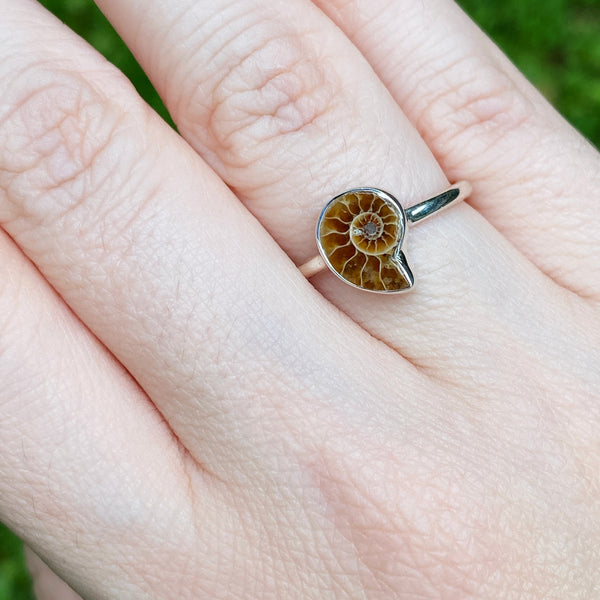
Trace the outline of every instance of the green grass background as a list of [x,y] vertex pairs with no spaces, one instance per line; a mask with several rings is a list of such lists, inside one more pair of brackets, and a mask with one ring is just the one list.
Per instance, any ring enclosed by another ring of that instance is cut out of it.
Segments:
[[[600,0],[504,0],[500,2],[492,0],[461,0],[460,4],[490,35],[568,120],[594,143],[600,147]],[[45,5],[127,74],[147,101],[161,114],[167,118],[166,112],[153,88],[129,52],[90,0],[42,0]],[[28,577],[23,564],[22,546],[18,539],[0,524],[0,600],[29,600],[33,598]]]

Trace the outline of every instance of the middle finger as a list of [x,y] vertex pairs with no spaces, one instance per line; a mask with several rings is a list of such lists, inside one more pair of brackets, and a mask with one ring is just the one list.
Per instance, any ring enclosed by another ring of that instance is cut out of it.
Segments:
[[[154,0],[97,0],[153,79],[184,136],[205,157],[298,264],[315,254],[314,228],[318,213],[327,199],[347,189],[362,186],[380,187],[393,193],[406,207],[447,187],[446,178],[428,148],[359,52],[323,13],[306,0],[271,1],[257,0],[200,2],[189,0],[167,3]],[[534,307],[527,288],[547,285],[540,273],[473,209],[462,205],[410,231],[408,257],[414,268],[418,286],[408,297],[376,297],[349,289],[327,273],[314,279],[320,290],[370,332],[422,366],[441,365],[440,359],[464,365],[461,348],[483,357],[490,354],[473,347],[473,339],[485,344],[481,323],[491,324],[491,334],[502,334],[505,323],[514,323],[513,307],[518,306],[529,324]]]

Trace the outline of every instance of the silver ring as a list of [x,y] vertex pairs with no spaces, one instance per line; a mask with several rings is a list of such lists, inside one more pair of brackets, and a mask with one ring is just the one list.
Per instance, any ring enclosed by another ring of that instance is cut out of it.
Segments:
[[414,286],[414,276],[402,248],[408,225],[413,225],[469,196],[471,192],[471,185],[465,181],[461,181],[433,197],[405,209],[394,196],[380,189],[367,187],[351,189],[331,199],[320,214],[316,230],[316,238],[319,255],[302,265],[300,270],[308,279],[327,267],[346,283],[356,288],[377,293],[396,293],[408,291]]

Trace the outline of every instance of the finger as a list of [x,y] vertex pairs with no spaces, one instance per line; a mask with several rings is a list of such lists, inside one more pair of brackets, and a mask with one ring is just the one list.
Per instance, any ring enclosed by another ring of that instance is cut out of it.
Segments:
[[[428,149],[360,54],[320,11],[304,0],[287,1],[284,14],[277,3],[256,1],[203,3],[181,0],[174,11],[163,2],[100,0],[99,5],[106,11],[156,83],[184,136],[206,157],[292,257],[301,263],[315,253],[314,226],[325,200],[344,190],[361,184],[391,190],[406,206],[447,187],[446,179]],[[533,285],[548,285],[472,208],[458,207],[410,231],[408,259],[413,262],[418,287],[405,299],[363,297],[327,274],[313,280],[322,292],[374,335],[433,372],[468,361],[460,349],[483,357],[483,348],[473,348],[471,340],[480,340],[481,322],[502,324],[512,303],[499,303],[494,300],[507,294],[507,281],[516,294],[515,303],[533,310],[531,295],[523,293]],[[473,302],[479,302],[485,315],[474,315]],[[160,60],[156,60],[156,47],[162,47]]]
[[32,576],[35,596],[37,600],[82,600],[80,596],[48,567],[31,549],[27,548],[26,555],[27,565]]
[[363,3],[359,0],[314,0],[317,4],[340,26],[365,56],[424,138],[450,179],[467,179],[473,182],[475,190],[471,203],[520,250],[542,270],[562,285],[584,296],[597,296],[600,292],[600,216],[597,208],[600,191],[600,158],[596,150],[561,117],[484,34],[470,20],[455,3],[444,0],[430,0],[426,2],[378,0]]
[[160,415],[122,367],[80,323],[4,233],[0,232],[0,519],[11,527],[49,566],[85,598],[130,598],[169,597],[170,584],[155,577],[157,571],[180,575],[189,565],[190,557],[204,552],[202,540],[193,533],[195,524],[204,523],[206,536],[219,522],[208,480],[184,452]]
[[[123,363],[155,403],[185,447],[216,477],[246,481],[251,476],[256,485],[269,476],[264,464],[282,463],[273,445],[284,427],[277,418],[283,398],[294,398],[287,410],[317,415],[307,388],[317,388],[320,403],[347,389],[347,404],[366,410],[365,393],[372,371],[386,368],[403,378],[407,388],[424,385],[424,377],[322,300],[221,181],[167,125],[150,112],[117,72],[33,3],[21,16],[9,2],[3,16],[11,33],[3,51],[24,58],[4,100],[13,110],[3,115],[0,134],[0,221],[76,312]],[[375,418],[386,422],[398,409],[379,400],[397,392],[395,382],[388,382],[390,395],[368,395],[367,405],[382,404]],[[374,351],[377,358],[359,359]],[[340,348],[348,360],[339,360]],[[76,63],[63,56],[78,56]]]

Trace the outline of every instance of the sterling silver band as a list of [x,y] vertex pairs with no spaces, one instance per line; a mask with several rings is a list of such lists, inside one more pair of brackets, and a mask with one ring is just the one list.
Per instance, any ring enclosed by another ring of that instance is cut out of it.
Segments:
[[468,196],[471,192],[471,186],[466,182],[461,182],[437,195],[424,201],[405,209],[406,216],[409,223],[415,224],[461,200]]
[[[468,197],[471,193],[472,189],[471,185],[466,181],[460,181],[435,196],[431,197],[408,208],[404,209],[398,204],[399,210],[405,214],[406,225],[414,225]],[[307,279],[330,267],[320,254],[298,267],[300,271]],[[376,188],[357,188],[357,190],[371,190],[378,191]]]

